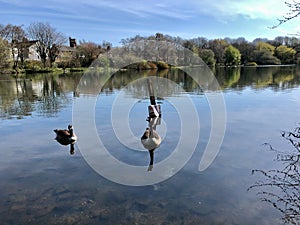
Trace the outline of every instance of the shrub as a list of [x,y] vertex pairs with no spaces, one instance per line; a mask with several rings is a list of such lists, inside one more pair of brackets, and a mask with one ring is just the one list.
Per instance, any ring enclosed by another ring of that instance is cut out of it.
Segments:
[[257,63],[255,62],[249,62],[245,63],[245,66],[257,66]]
[[157,68],[160,69],[168,69],[169,67],[170,66],[166,63],[162,61],[158,61],[157,64]]
[[35,72],[41,70],[43,67],[43,65],[41,61],[31,60],[26,60],[24,63],[24,67],[27,73],[28,72]]
[[224,54],[225,58],[225,65],[231,66],[232,65],[239,65],[241,60],[241,55],[239,50],[231,45],[229,45],[229,46],[225,48]]
[[156,64],[152,62],[149,62],[147,63],[151,70],[152,69],[157,69],[157,65]]
[[202,49],[199,53],[199,55],[204,62],[209,66],[215,66],[216,63],[215,56],[214,52],[210,49]]
[[255,50],[253,53],[253,61],[260,65],[277,65],[281,64],[281,61],[273,55],[270,51],[264,50]]

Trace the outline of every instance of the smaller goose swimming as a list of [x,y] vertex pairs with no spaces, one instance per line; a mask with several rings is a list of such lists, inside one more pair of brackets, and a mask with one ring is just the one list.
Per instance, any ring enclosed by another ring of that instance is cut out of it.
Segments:
[[66,130],[61,130],[55,129],[54,131],[56,134],[57,135],[55,139],[56,140],[60,142],[65,142],[63,143],[69,144],[73,142],[76,142],[77,138],[77,137],[73,130],[73,126],[72,125],[68,125],[68,130],[64,129]]
[[73,130],[73,129],[72,125],[68,125],[68,130],[61,130],[55,129],[54,131],[56,134],[56,138],[54,139],[62,145],[69,145],[70,143],[70,154],[74,154],[74,144],[77,140],[77,137]]

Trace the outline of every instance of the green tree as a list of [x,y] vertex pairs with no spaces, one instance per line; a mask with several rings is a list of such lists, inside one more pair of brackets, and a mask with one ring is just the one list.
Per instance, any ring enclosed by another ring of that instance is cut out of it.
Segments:
[[251,57],[251,61],[255,62],[260,65],[277,65],[281,64],[280,60],[272,54],[272,52],[262,49],[264,50],[254,50]]
[[209,48],[214,52],[216,60],[216,62],[221,64],[224,63],[224,55],[225,49],[228,45],[228,44],[225,40],[221,39],[213,39],[215,40],[210,40],[208,44],[209,44]]
[[9,45],[8,41],[5,40],[0,37],[0,68],[3,68],[8,66],[9,54]]
[[275,56],[279,59],[280,59],[282,64],[291,64],[295,62],[295,59],[296,51],[293,49],[283,45],[282,45],[278,47],[277,47],[275,51]]
[[281,64],[281,61],[275,56],[274,55],[275,51],[275,47],[269,43],[268,43],[264,41],[260,41],[256,42],[255,50],[252,52],[251,57],[251,61],[253,61],[260,65],[277,65]]
[[245,64],[249,62],[251,62],[252,58],[252,54],[255,49],[255,46],[251,43],[247,42],[244,38],[244,40],[240,39],[240,41],[238,42],[233,43],[232,45],[240,51],[241,55],[241,63]]
[[261,51],[263,50],[271,52],[273,54],[274,54],[275,48],[274,46],[268,43],[260,41],[261,42],[257,42],[256,47],[257,50]]
[[231,45],[229,45],[229,46],[225,48],[224,54],[225,58],[225,65],[239,65],[241,61],[241,55],[239,50]]
[[199,53],[199,55],[204,62],[208,65],[210,66],[214,66],[216,62],[215,57],[215,56],[214,52],[210,49],[201,49]]

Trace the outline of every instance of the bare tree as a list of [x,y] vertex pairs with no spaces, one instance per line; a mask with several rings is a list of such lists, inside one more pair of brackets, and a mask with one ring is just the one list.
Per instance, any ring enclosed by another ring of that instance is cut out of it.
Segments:
[[285,3],[289,9],[289,11],[282,19],[278,19],[279,23],[277,25],[270,27],[273,29],[288,21],[293,19],[299,16],[300,14],[300,2],[295,0],[292,0],[292,2],[285,2]]
[[272,147],[269,143],[265,143],[269,148],[272,151],[276,154],[276,161],[280,162],[277,169],[266,170],[256,169],[252,170],[252,174],[258,174],[262,175],[261,179],[257,181],[254,185],[250,186],[248,190],[255,189],[259,190],[257,193],[261,200],[270,204],[276,209],[282,213],[282,219],[284,223],[299,224],[300,220],[300,170],[299,166],[300,160],[300,127],[298,127],[293,131],[282,131],[281,135],[285,139],[292,145],[292,149],[284,150],[279,150]]
[[44,66],[45,68],[46,66],[47,59],[49,59],[50,65],[51,67],[52,65],[59,53],[60,48],[66,41],[67,40],[65,36],[47,23],[38,22],[36,23],[31,23],[27,30],[30,38],[37,41],[37,51],[41,59]]
[[22,29],[22,25],[20,26],[9,24],[5,26],[4,25],[0,25],[0,37],[6,40],[10,43],[11,51],[11,53],[13,57],[14,68],[17,68],[18,66],[19,61],[21,61],[23,65],[24,57],[25,53],[28,47],[29,46],[26,46],[27,39],[26,38],[26,34],[23,28]]
[[7,39],[9,36],[9,34],[11,27],[12,26],[14,25],[9,24],[5,26],[2,24],[0,24],[0,37],[3,39]]
[[[106,50],[99,45],[93,42],[90,42],[80,41],[80,44],[77,49],[78,49],[78,53],[81,60],[81,65],[84,66],[90,66],[93,61],[98,57],[100,53],[105,51]],[[105,45],[105,42],[104,43]]]
[[22,40],[26,35],[24,29],[22,27],[23,25],[18,26],[16,25],[9,24],[4,27],[4,25],[0,32],[1,37],[9,41],[9,42],[18,41],[22,41]]

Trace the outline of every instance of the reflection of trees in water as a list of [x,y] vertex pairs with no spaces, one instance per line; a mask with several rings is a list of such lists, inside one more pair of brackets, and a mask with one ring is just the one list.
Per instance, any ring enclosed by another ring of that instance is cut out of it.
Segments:
[[[179,69],[163,70],[161,71],[151,70],[133,71],[135,70],[121,71],[117,71],[110,77],[111,71],[104,71],[100,72],[96,70],[89,70],[85,75],[81,81],[81,87],[84,91],[84,93],[101,93],[99,92],[109,93],[127,86],[131,82],[143,77],[152,76],[156,76],[166,78],[178,84],[186,91],[190,93],[193,92],[201,95],[202,90],[215,91],[213,77],[214,76],[209,76],[208,68],[204,67],[197,67],[195,68],[184,68],[187,73]],[[223,88],[231,88],[243,90],[247,85],[255,88],[270,87],[275,91],[294,87],[300,83],[300,70],[293,66],[287,66],[283,67],[216,67],[213,71],[222,89]],[[193,74],[196,75],[192,78],[187,74]],[[197,82],[196,82],[192,79],[197,79]],[[198,82],[201,86],[199,88]]]
[[229,68],[225,67],[216,67],[214,72],[222,88],[229,88],[229,87],[242,89],[246,86],[251,86],[255,88],[270,87],[276,91],[279,90],[286,89],[294,87],[300,83],[300,71],[298,67],[294,66],[282,66],[284,67],[276,66],[264,67],[233,67]]
[[53,76],[49,77],[45,76],[42,83],[42,88],[38,94],[38,100],[36,104],[36,109],[40,115],[51,116],[57,113],[64,104],[68,102],[67,98],[64,93],[61,89],[58,82],[57,77],[53,77]]
[[69,78],[52,75],[41,74],[43,75],[38,75],[28,78],[15,79],[11,77],[6,77],[6,79],[0,80],[0,117],[5,118],[22,118],[31,115],[35,110],[39,115],[46,116],[51,116],[59,111],[63,106],[69,102],[68,98],[65,96],[65,92],[74,91],[79,81],[80,80],[75,78],[76,76]]
[[0,81],[0,94],[1,112],[0,117],[9,118],[15,116],[20,119],[24,116],[30,115],[33,110],[33,106],[32,103],[35,97],[30,81],[25,79],[19,80],[15,79],[15,80],[7,78],[9,80],[4,80]]
[[300,170],[299,166],[300,160],[300,127],[297,127],[294,131],[290,132],[282,132],[282,137],[286,139],[293,147],[290,151],[281,151],[274,148],[269,144],[266,144],[270,150],[276,153],[276,161],[283,163],[281,169],[275,169],[266,171],[257,169],[252,171],[253,174],[258,174],[262,175],[263,179],[258,181],[248,189],[259,189],[258,194],[261,200],[269,203],[283,214],[282,218],[285,223],[299,224],[300,220]]
[[[49,116],[58,112],[68,100],[64,93],[73,92],[74,97],[80,95],[75,90],[83,73],[78,74],[64,75],[57,76],[53,75],[41,74],[35,75],[26,79],[14,79],[10,77],[1,77],[0,84],[0,117],[5,118],[15,117],[20,118],[24,116],[29,115],[36,110],[41,115]],[[111,71],[104,71],[100,72],[91,68],[85,75],[81,81],[81,87],[86,86],[87,91],[83,93],[101,93],[99,92],[110,93],[116,89],[118,90],[125,87],[131,82],[143,77],[156,76],[166,78],[176,83],[182,88],[189,93],[202,94],[203,90],[214,91],[214,82],[208,72],[206,67],[200,67],[196,68],[185,68],[188,73],[196,75],[192,78],[185,72],[179,69],[175,69],[158,71],[154,70],[140,71],[119,71],[110,76]],[[300,70],[295,67],[252,67],[232,68],[216,67],[214,72],[221,87],[226,88],[243,89],[247,86],[259,88],[259,87],[270,86],[275,91],[294,87],[300,83]],[[136,87],[136,93],[145,93],[138,89],[143,87]],[[172,94],[166,90],[165,96]],[[106,83],[103,87],[100,85]],[[197,79],[196,83],[193,79]]]
[[[127,90],[135,96],[139,98],[142,96],[147,96],[149,95],[147,86],[145,80],[139,78],[145,78],[150,76],[155,77],[165,78],[174,82],[186,91],[188,92],[192,92],[200,94],[202,92],[198,84],[189,76],[181,70],[170,70],[154,71],[148,70],[146,71],[134,71],[116,72],[105,84],[102,91],[106,93],[111,92],[115,89],[119,90],[120,89],[126,87]],[[174,88],[173,84],[171,89],[167,87],[172,83],[168,82],[163,82],[162,84],[161,79],[155,83],[154,87],[156,87],[157,91],[159,90],[162,95],[161,97],[169,96],[174,94]]]
[[[81,91],[86,94],[89,93],[93,94],[103,92],[101,93],[110,94],[115,90],[119,90],[126,87],[128,89],[130,85],[130,89],[132,93],[140,93],[139,98],[142,96],[146,96],[149,94],[146,93],[147,87],[139,86],[139,84],[144,81],[139,82],[140,78],[153,77],[157,77],[169,79],[177,84],[187,92],[193,92],[198,94],[202,92],[198,84],[188,75],[184,71],[180,70],[146,70],[138,71],[132,70],[122,71],[118,71],[111,75],[110,76],[111,71],[97,71],[90,70],[86,72],[80,81]],[[162,89],[166,89],[164,96],[171,95],[168,92],[166,85],[164,88],[162,84],[158,84]]]
[[240,80],[241,72],[241,68],[239,67],[216,67],[214,72],[216,75],[217,79],[220,84],[221,87],[223,88],[227,88],[232,87]]

